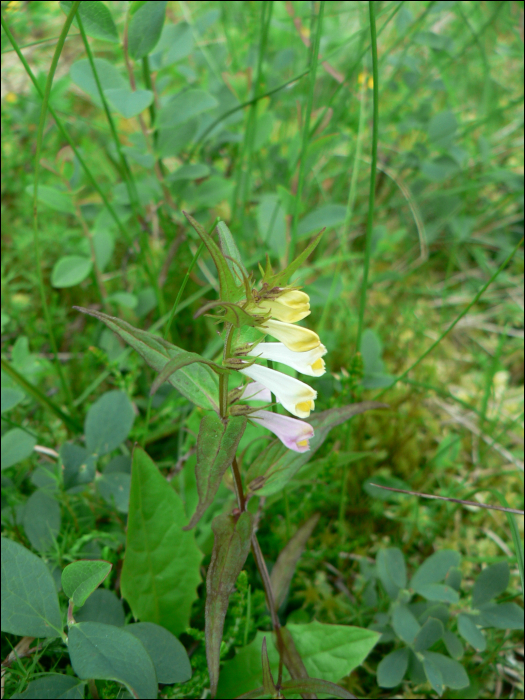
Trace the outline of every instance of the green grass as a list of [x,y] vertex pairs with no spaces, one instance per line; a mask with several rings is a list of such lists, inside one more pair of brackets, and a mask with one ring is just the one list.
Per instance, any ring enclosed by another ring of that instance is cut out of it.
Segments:
[[[322,516],[299,566],[281,617],[365,626],[389,603],[383,596],[375,608],[365,605],[359,562],[386,546],[401,547],[412,570],[434,551],[447,547],[461,551],[466,590],[485,564],[507,560],[512,568],[508,599],[519,596],[523,518],[509,522],[505,514],[385,492],[383,499],[369,495],[364,483],[378,478],[411,490],[523,509],[523,245],[523,132],[522,3],[310,3],[294,2],[295,24],[283,3],[168,3],[166,23],[190,22],[193,48],[176,62],[160,69],[153,57],[133,63],[136,88],[155,90],[156,101],[138,117],[124,119],[107,102],[102,109],[70,80],[70,66],[81,59],[104,58],[128,80],[122,44],[124,14],[117,3],[108,3],[120,33],[119,46],[71,30],[62,48],[59,39],[66,17],[55,3],[6,3],[1,14],[26,62],[25,68],[2,30],[3,73],[2,208],[2,337],[2,387],[21,388],[23,399],[2,416],[2,432],[17,426],[37,437],[37,444],[57,451],[68,439],[80,443],[85,412],[101,394],[114,388],[126,390],[138,414],[124,454],[139,440],[181,493],[192,487],[182,466],[200,417],[175,390],[148,397],[154,374],[99,324],[71,308],[93,306],[143,329],[160,329],[179,346],[213,359],[221,349],[213,320],[193,317],[204,300],[216,299],[216,271],[181,213],[186,208],[208,230],[219,216],[227,222],[250,270],[268,254],[275,269],[289,261],[321,226],[328,226],[321,243],[296,278],[312,298],[308,326],[318,330],[327,349],[327,373],[315,382],[318,410],[381,396],[391,410],[360,416],[334,430],[320,451],[286,488],[261,505],[260,543],[269,563],[274,562],[290,535],[314,512]],[[110,507],[92,485],[79,493],[61,493],[62,527],[54,548],[44,556],[52,567],[92,552],[116,565],[106,585],[114,589],[123,552],[124,516]],[[466,693],[447,691],[445,697],[523,697],[518,633],[490,630],[487,652],[468,652],[462,661],[474,684]],[[247,559],[248,584],[233,595],[225,630],[226,656],[270,624],[255,566]],[[6,535],[30,546],[16,512],[35,488],[31,478],[39,466],[57,463],[35,452],[3,475],[2,523]],[[171,95],[187,89],[205,90],[219,105],[170,131],[154,129],[151,121]],[[207,682],[203,637],[204,587],[184,646],[194,648],[192,686],[167,688],[168,697],[200,697]],[[66,669],[60,646],[12,665],[5,684],[8,698],[35,672]],[[392,647],[382,645],[344,683],[360,697],[391,697],[375,683],[376,665]],[[63,255],[85,256],[95,264],[79,285],[53,287],[53,266]],[[72,212],[41,203],[33,220],[32,194],[35,181],[73,198]],[[187,164],[207,166],[195,181],[169,179],[171,174]],[[428,686],[406,684],[395,691],[404,697],[434,697]],[[212,542],[207,521],[197,535],[208,565]],[[19,639],[3,634],[2,659]],[[371,18],[377,24],[377,57],[371,47]],[[306,227],[307,217],[322,208],[318,226]],[[104,697],[116,697],[114,683],[100,688]],[[364,452],[360,460],[347,463],[345,453]],[[53,81],[51,66],[55,51],[59,62]],[[226,507],[229,492],[224,487],[219,508]],[[364,362],[364,387],[357,351]]]

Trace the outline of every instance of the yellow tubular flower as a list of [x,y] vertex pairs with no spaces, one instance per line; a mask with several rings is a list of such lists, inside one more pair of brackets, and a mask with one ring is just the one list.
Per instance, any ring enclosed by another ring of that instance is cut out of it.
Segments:
[[264,299],[258,304],[258,308],[262,309],[265,313],[271,313],[272,317],[281,321],[289,323],[293,323],[303,319],[310,314],[309,296],[305,293],[297,290],[287,290],[275,300]]
[[263,333],[268,334],[280,341],[290,350],[297,352],[305,352],[313,349],[317,347],[321,344],[319,336],[314,331],[295,325],[288,323],[284,323],[277,320],[268,320],[261,326],[256,327]]

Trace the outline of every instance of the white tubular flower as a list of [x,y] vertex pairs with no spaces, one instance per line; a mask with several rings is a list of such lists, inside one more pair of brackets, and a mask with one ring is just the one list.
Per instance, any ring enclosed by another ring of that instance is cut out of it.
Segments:
[[240,400],[246,401],[246,400],[250,401],[255,400],[259,401],[263,401],[266,403],[270,403],[272,399],[270,390],[268,389],[259,382],[252,382],[245,386],[243,392],[240,397]]
[[290,290],[280,295],[276,300],[270,300],[266,299],[259,302],[257,308],[266,313],[271,313],[272,317],[282,322],[293,323],[302,320],[311,313],[310,310],[309,298],[306,293],[295,290]]
[[288,448],[297,452],[307,452],[310,448],[308,440],[314,436],[314,429],[310,424],[293,418],[268,411],[260,410],[249,415],[250,419],[260,424],[275,434],[283,443]]
[[311,376],[322,376],[325,372],[325,364],[322,358],[327,352],[325,346],[321,344],[315,349],[304,352],[295,352],[289,349],[282,343],[263,343],[258,344],[248,355],[286,364],[301,373]]
[[305,352],[311,350],[320,346],[321,344],[319,337],[314,331],[299,326],[270,319],[264,322],[264,325],[256,327],[263,333],[268,334],[276,338],[280,341],[290,350],[297,352]]
[[284,374],[268,368],[254,364],[244,369],[238,370],[242,373],[260,383],[272,392],[282,404],[286,410],[300,418],[307,418],[315,407],[314,400],[317,396],[317,392],[306,384],[296,379]]

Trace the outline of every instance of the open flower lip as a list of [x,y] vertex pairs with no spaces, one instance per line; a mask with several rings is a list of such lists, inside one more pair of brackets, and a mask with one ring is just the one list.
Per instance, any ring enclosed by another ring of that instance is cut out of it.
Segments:
[[249,419],[258,423],[275,434],[287,448],[300,453],[306,452],[310,450],[309,440],[313,437],[314,433],[313,427],[309,423],[287,416],[263,410],[253,412],[249,415]]
[[327,352],[326,347],[321,344],[317,347],[311,350],[303,352],[295,352],[289,349],[282,343],[266,343],[264,342],[259,344],[246,354],[252,357],[269,360],[284,364],[303,374],[316,377],[321,376],[325,373],[325,364],[322,358]]
[[242,373],[261,384],[273,393],[282,404],[284,408],[294,415],[300,418],[307,418],[315,407],[314,401],[317,396],[317,392],[308,385],[294,378],[287,375],[256,364],[254,364],[249,367],[239,370]]

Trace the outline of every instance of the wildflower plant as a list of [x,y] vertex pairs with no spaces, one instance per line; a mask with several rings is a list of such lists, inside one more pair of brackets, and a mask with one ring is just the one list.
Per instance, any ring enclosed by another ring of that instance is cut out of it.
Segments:
[[[177,388],[185,397],[204,410],[197,438],[195,474],[198,494],[197,506],[184,531],[194,528],[211,505],[227,470],[231,468],[237,505],[230,513],[216,516],[213,521],[214,545],[207,576],[206,621],[206,650],[212,697],[218,689],[222,633],[230,595],[251,549],[263,583],[267,604],[271,616],[279,662],[277,686],[271,678],[266,641],[262,646],[262,675],[266,682],[259,695],[278,692],[328,692],[341,697],[353,697],[337,686],[322,679],[310,679],[291,634],[279,621],[274,588],[282,589],[282,581],[271,581],[256,535],[256,521],[249,500],[279,491],[323,442],[331,428],[357,414],[383,405],[368,401],[332,409],[313,416],[317,391],[309,384],[266,365],[277,361],[308,377],[320,377],[325,371],[326,348],[315,331],[297,324],[310,315],[309,295],[290,280],[319,243],[322,232],[283,270],[274,272],[268,259],[257,285],[254,275],[246,270],[228,227],[222,221],[217,225],[218,244],[191,215],[184,213],[214,260],[219,280],[219,299],[206,303],[195,316],[206,314],[222,325],[223,351],[220,363],[181,349],[155,335],[137,329],[118,319],[90,309],[77,309],[99,319],[141,354],[148,364],[159,373],[151,388],[153,395],[166,380]],[[235,454],[248,422],[264,427],[277,437],[245,470]],[[358,653],[363,660],[377,640],[376,632],[360,630],[363,635]],[[134,594],[126,596],[136,616],[140,617],[133,604]],[[123,591],[128,586],[125,566],[123,574]],[[291,680],[283,680],[283,666],[287,669]],[[291,415],[278,412],[278,404]],[[133,547],[128,529],[128,549]],[[143,453],[136,447],[134,455]]]

